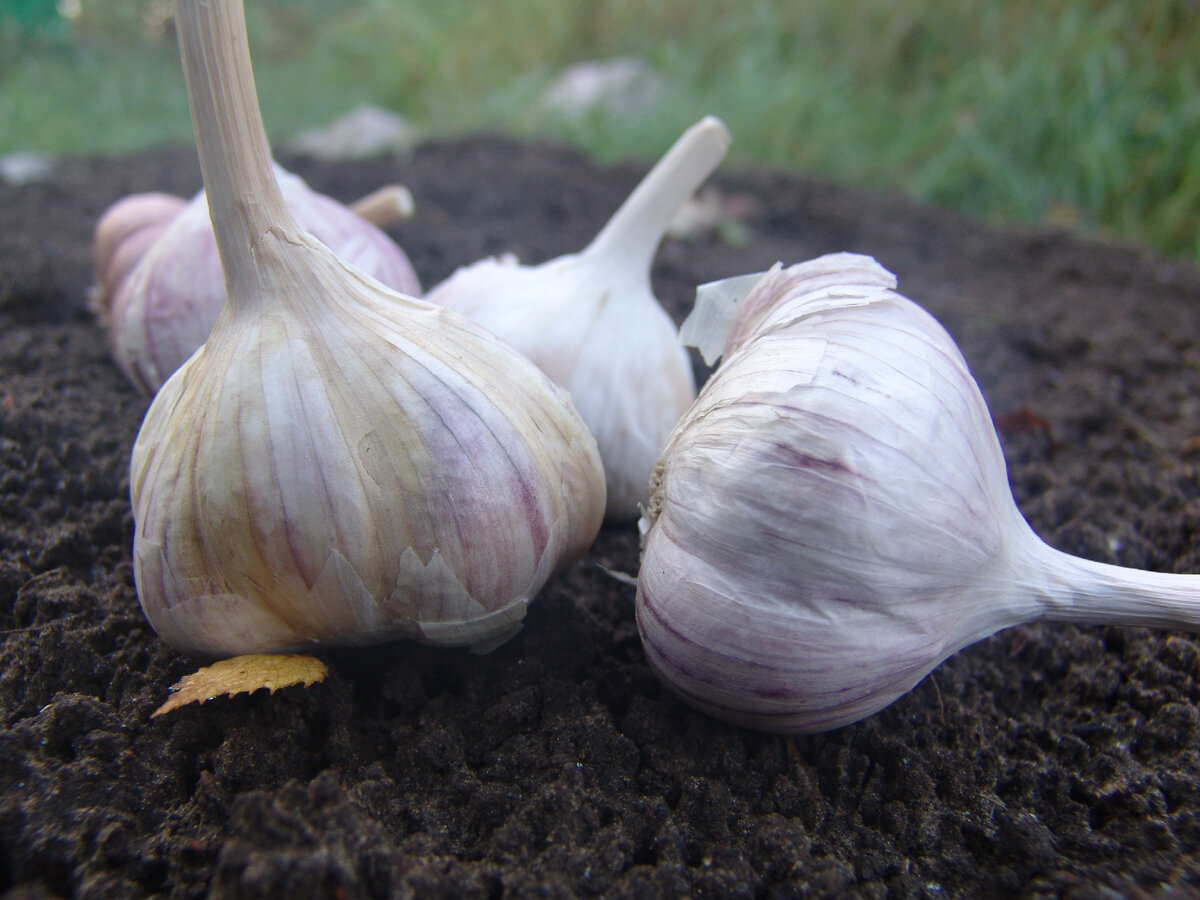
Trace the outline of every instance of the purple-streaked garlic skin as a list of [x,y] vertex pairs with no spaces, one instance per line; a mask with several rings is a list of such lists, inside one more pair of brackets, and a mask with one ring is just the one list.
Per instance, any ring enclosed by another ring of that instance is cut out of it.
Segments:
[[[578,560],[598,532],[604,509],[604,476],[595,443],[563,392],[529,362],[476,324],[445,309],[386,293],[335,259],[323,245],[270,232],[258,247],[273,313],[259,313],[250,302],[223,314],[206,344],[159,390],[147,413],[132,454],[131,483],[135,523],[134,572],[143,611],[162,639],[198,657],[301,650],[320,644],[361,645],[407,637],[434,645],[488,648],[519,631],[528,605],[546,581]],[[337,282],[336,295],[321,287]]]
[[141,259],[165,229],[188,203],[184,198],[162,192],[149,192],[126,196],[110,206],[96,223],[93,244],[93,262],[97,281],[94,305],[98,313],[107,315],[113,293],[129,272]]
[[[204,192],[199,193],[189,201],[182,201],[170,221],[154,223],[159,232],[150,239],[151,225],[132,232],[110,254],[102,251],[98,233],[96,254],[98,278],[108,325],[115,359],[128,377],[146,393],[152,396],[164,382],[206,339],[225,301],[225,286]],[[391,288],[407,295],[420,295],[420,283],[406,255],[388,235],[335,200],[311,190],[302,179],[276,166],[276,175],[287,202],[303,228],[335,252],[340,258]],[[100,258],[120,261],[100,269]]]
[[[769,273],[742,304],[721,365],[668,441],[651,501],[656,518],[645,539],[636,612],[649,663],[674,692],[713,716],[760,730],[790,733],[825,730],[857,720],[891,703],[984,626],[994,631],[1021,619],[1004,605],[977,621],[973,584],[1008,575],[1004,507],[994,502],[989,482],[1007,483],[1003,457],[985,404],[952,340],[929,315],[894,292],[890,273],[859,258],[839,257]],[[886,358],[858,349],[876,346],[883,333],[893,346]],[[829,300],[822,295],[833,284],[843,296]],[[846,293],[867,302],[844,306]],[[777,302],[799,294],[807,303]]]
[[175,18],[197,143],[228,295],[208,338],[163,385],[149,405],[131,455],[130,490],[134,518],[133,573],[142,609],[160,637],[180,650],[208,657],[312,648],[316,644],[360,645],[404,638],[485,651],[517,633],[528,605],[551,576],[577,561],[596,537],[605,507],[604,473],[595,441],[565,394],[526,358],[466,317],[394,291],[347,263],[307,231],[274,174],[254,88],[242,0],[179,0]]
[[673,693],[712,716],[750,728],[786,734],[822,731],[850,724],[890,705],[951,654],[1006,627],[1042,618],[1074,622],[1200,628],[1200,577],[1143,572],[1077,559],[1047,546],[1026,523],[1011,496],[1005,460],[985,401],[954,341],[929,314],[894,291],[894,277],[867,256],[836,254],[764,275],[727,322],[723,361],[674,430],[652,478],[637,591],[637,619],[648,662]]

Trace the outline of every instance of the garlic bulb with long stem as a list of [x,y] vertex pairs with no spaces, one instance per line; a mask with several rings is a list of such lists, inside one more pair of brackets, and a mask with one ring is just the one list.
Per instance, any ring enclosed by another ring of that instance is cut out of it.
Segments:
[[205,344],[163,385],[148,411],[133,450],[134,576],[143,611],[163,639],[188,653],[221,656],[308,647],[315,643],[361,644],[405,636],[437,644],[488,647],[519,630],[527,605],[547,579],[582,555],[600,528],[604,505],[603,472],[594,440],[562,391],[529,361],[464,316],[396,293],[342,261],[298,225],[279,191],[258,109],[240,0],[178,0],[176,21],[204,180],[227,285],[227,300]]
[[[95,230],[94,255],[97,281],[90,303],[108,331],[115,361],[132,382],[150,396],[205,341],[225,300],[225,283],[204,190],[188,201],[162,193],[137,194],[119,200],[100,217]],[[301,178],[276,165],[276,176],[288,206],[301,226],[345,260],[393,289],[408,294],[420,293],[419,281],[404,251],[379,227],[411,213],[411,195],[401,186],[389,184],[348,207],[311,189]]]
[[673,216],[719,164],[731,140],[725,125],[711,115],[689,129],[640,183],[586,249],[534,266],[521,266],[511,257],[483,260],[459,270],[427,294],[425,298],[469,315],[521,351],[567,391],[597,439],[606,471],[609,520],[635,519],[652,467],[674,422],[694,399],[696,390],[690,357],[679,342],[677,328],[653,294],[650,275],[653,259]]
[[722,362],[673,432],[655,472],[643,532],[643,556],[638,579],[637,618],[649,664],[682,699],[719,718],[761,730],[795,733],[832,729],[868,716],[900,697],[950,654],[1001,629],[1039,619],[1200,630],[1200,576],[1142,572],[1072,557],[1045,544],[1023,519],[1010,492],[1005,461],[985,400],[951,337],[927,312],[895,292],[895,278],[869,257],[840,253],[765,274],[738,304],[717,288],[699,291],[696,309],[684,328],[710,359],[723,354]]

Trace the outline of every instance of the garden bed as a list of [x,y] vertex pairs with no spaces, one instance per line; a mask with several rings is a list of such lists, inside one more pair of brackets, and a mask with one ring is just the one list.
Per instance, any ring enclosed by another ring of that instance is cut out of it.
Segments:
[[[6,897],[618,897],[1130,896],[1200,891],[1200,640],[1142,629],[1030,626],[1004,632],[956,655],[895,705],[848,729],[790,740],[726,726],[683,707],[655,681],[642,656],[633,615],[633,590],[601,569],[637,572],[636,529],[607,527],[581,564],[543,590],[518,637],[486,657],[401,643],[323,654],[332,672],[322,685],[219,699],[150,719],[173,682],[197,666],[159,641],[140,613],[132,580],[128,460],[147,401],[121,377],[86,306],[92,224],[109,203],[130,192],[161,189],[189,195],[200,185],[193,151],[166,149],[123,158],[63,161],[50,182],[0,189],[0,892]],[[1161,571],[1200,572],[1200,270],[1135,251],[1045,231],[1001,232],[915,204],[774,174],[722,170],[714,181],[745,215],[745,245],[709,233],[664,244],[654,271],[659,299],[681,320],[697,283],[843,249],[871,254],[899,275],[901,291],[926,306],[958,339],[999,424],[1017,500],[1036,530],[1054,546],[1090,558]],[[645,170],[635,166],[602,169],[558,146],[480,139],[422,145],[413,157],[340,164],[284,159],[316,188],[347,202],[392,179],[409,185],[418,216],[393,230],[428,287],[477,257],[510,249],[531,263],[583,247]]]

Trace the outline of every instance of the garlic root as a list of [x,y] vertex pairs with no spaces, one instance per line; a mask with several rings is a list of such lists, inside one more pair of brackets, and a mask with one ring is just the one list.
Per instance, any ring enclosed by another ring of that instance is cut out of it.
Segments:
[[350,210],[358,216],[371,224],[381,227],[411,218],[415,210],[415,205],[411,192],[402,185],[391,184],[380,188],[350,204]]

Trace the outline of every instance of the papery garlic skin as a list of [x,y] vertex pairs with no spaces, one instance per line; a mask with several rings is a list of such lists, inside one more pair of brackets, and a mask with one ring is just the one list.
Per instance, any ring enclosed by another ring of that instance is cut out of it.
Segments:
[[315,644],[367,644],[405,636],[441,645],[489,648],[519,630],[527,605],[550,576],[573,563],[595,539],[605,509],[603,471],[594,440],[565,394],[531,363],[485,330],[454,312],[397,294],[340,259],[296,224],[269,170],[269,154],[255,98],[241,4],[236,0],[180,0],[176,18],[201,160],[230,292],[208,340],[163,386],[150,406],[131,455],[131,490],[134,512],[134,576],[143,611],[163,640],[188,653],[219,656],[309,648]]
[[[440,303],[475,320],[523,352],[557,384],[566,388],[579,412],[595,436],[605,465],[609,520],[626,520],[636,515],[638,504],[644,501],[650,471],[677,417],[695,397],[695,383],[688,351],[679,343],[676,325],[656,301],[650,306],[644,286],[636,278],[618,277],[605,284],[602,295],[585,266],[572,256],[559,258],[538,267],[519,266],[515,261],[486,260],[460,271],[427,295],[429,302]],[[530,297],[541,297],[543,302],[527,303]],[[484,292],[478,289],[483,283],[492,286]]]
[[[126,269],[106,276],[98,267],[99,295],[94,302],[105,315],[115,359],[124,373],[147,394],[152,394],[205,340],[225,300],[225,284],[204,191],[182,205],[147,246],[144,232],[138,232],[117,249]],[[333,199],[312,190],[302,179],[276,164],[275,174],[290,208],[305,229],[346,261],[394,289],[407,294],[419,294],[421,288],[414,270],[403,250],[383,231]],[[101,247],[105,220],[124,218],[118,214],[127,204],[102,219],[97,231],[96,260],[105,255]]]
[[520,350],[568,392],[597,440],[606,470],[609,520],[636,519],[653,465],[675,421],[694,399],[696,390],[690,357],[679,341],[677,327],[653,295],[650,277],[651,263],[673,214],[695,191],[723,157],[731,139],[722,122],[710,116],[688,130],[644,180],[587,248],[535,266],[521,266],[513,259],[486,259],[458,270],[425,297],[471,317]]
[[[379,300],[380,288],[314,243],[303,246],[305,262],[266,290],[291,292],[317,268],[322,279],[351,278],[356,286],[333,305],[320,296],[297,298],[290,315],[233,317],[164,386],[151,405],[134,449],[131,478],[135,520],[135,577],[144,611],[161,638],[179,649],[204,656],[299,649],[315,643],[356,644],[406,637],[447,645],[485,645],[517,631],[531,599],[550,576],[576,561],[595,538],[603,514],[603,474],[595,444],[563,393],[514,351],[452,312],[396,297]],[[256,254],[298,255],[288,239],[269,232]]]
[[93,308],[106,319],[113,295],[122,281],[156,241],[163,231],[186,206],[188,202],[180,197],[160,192],[149,192],[126,196],[111,205],[97,221],[93,244],[93,262],[97,280],[92,299]]
[[1020,515],[1009,489],[1005,462],[986,403],[952,339],[929,314],[894,291],[894,277],[868,257],[836,254],[764,275],[729,320],[721,365],[675,428],[655,472],[646,516],[637,597],[637,619],[648,662],[671,690],[706,713],[747,727],[785,733],[822,731],[855,722],[895,701],[949,655],[997,630],[1043,617],[1072,621],[1197,627],[1200,622],[1200,584],[1195,577],[1136,572],[1070,557],[1045,545]]

